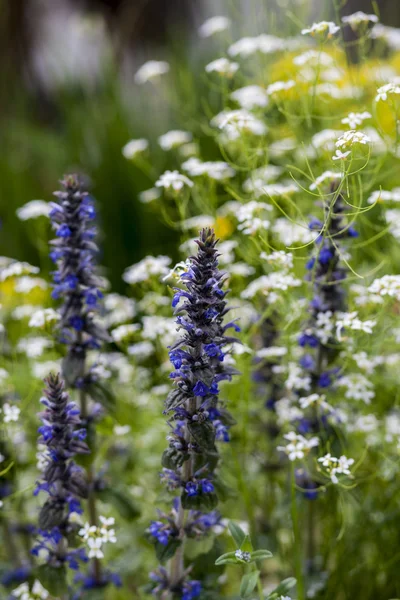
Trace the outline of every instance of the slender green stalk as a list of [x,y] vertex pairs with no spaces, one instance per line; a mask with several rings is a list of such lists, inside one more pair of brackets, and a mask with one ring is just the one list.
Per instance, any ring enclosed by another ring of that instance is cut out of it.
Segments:
[[294,463],[292,463],[291,474],[291,512],[293,528],[294,540],[295,564],[295,570],[297,582],[297,594],[298,600],[305,600],[304,576],[303,572],[302,555],[302,547],[299,522],[296,494],[295,471]]

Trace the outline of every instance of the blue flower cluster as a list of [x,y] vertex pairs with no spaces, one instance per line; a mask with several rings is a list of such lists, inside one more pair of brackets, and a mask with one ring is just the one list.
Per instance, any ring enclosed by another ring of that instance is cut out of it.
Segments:
[[150,573],[150,579],[153,585],[152,593],[156,597],[162,598],[164,592],[171,591],[175,598],[179,598],[179,600],[194,600],[200,596],[202,589],[201,582],[194,580],[187,580],[183,582],[179,582],[175,587],[171,588],[167,570],[163,567],[159,567],[157,571]]
[[42,550],[46,550],[49,554],[49,564],[56,566],[66,563],[76,569],[76,559],[84,559],[83,555],[75,552],[69,553],[66,538],[72,529],[68,519],[71,513],[82,513],[79,498],[86,498],[89,493],[84,471],[73,460],[73,456],[89,453],[89,448],[85,442],[86,430],[81,428],[80,412],[75,403],[70,402],[69,396],[64,390],[64,383],[59,374],[51,374],[45,379],[46,387],[41,402],[46,408],[40,415],[43,424],[38,430],[40,434],[39,443],[46,446],[46,455],[47,461],[43,474],[43,480],[37,484],[34,494],[44,491],[48,494],[48,498],[41,509],[39,516],[39,528],[40,540],[32,552],[37,554]]
[[93,200],[85,190],[82,183],[77,176],[69,175],[61,182],[64,189],[54,194],[59,198],[59,203],[52,203],[50,218],[57,237],[51,241],[52,249],[50,256],[58,268],[53,274],[54,285],[52,294],[53,298],[64,300],[60,310],[61,318],[60,325],[62,342],[68,345],[69,353],[63,367],[63,375],[69,385],[79,386],[82,382],[86,348],[99,348],[100,342],[109,340],[107,332],[95,322],[93,317],[99,306],[99,300],[102,296],[101,290],[102,282],[95,272],[95,259],[98,249],[95,242],[96,232],[93,222],[96,216]]
[[[179,517],[179,498],[174,498],[172,511],[168,514],[158,511],[159,520],[151,522],[148,532],[151,538],[162,545],[166,547],[171,539],[178,539],[180,534],[178,521]],[[212,511],[208,513],[204,513],[200,511],[189,510],[184,525],[184,532],[187,537],[199,539],[209,534],[214,527],[218,526],[222,527],[221,522],[221,514],[217,511]]]
[[299,345],[304,348],[309,348],[313,350],[313,354],[307,353],[302,357],[300,365],[311,375],[313,391],[331,386],[339,374],[339,369],[331,364],[331,359],[335,354],[335,347],[337,343],[333,333],[325,340],[318,332],[319,324],[324,317],[329,319],[337,312],[346,310],[345,290],[342,284],[346,277],[346,268],[342,263],[340,257],[340,247],[342,240],[353,238],[358,235],[354,228],[346,223],[345,218],[346,206],[339,188],[340,182],[336,181],[331,184],[330,193],[324,202],[325,224],[315,218],[310,221],[310,229],[319,233],[315,241],[315,249],[311,258],[306,266],[309,272],[307,279],[313,284],[314,296],[309,306],[310,316],[298,340]]
[[[162,566],[157,573],[152,575],[154,595],[158,596],[166,589],[171,591],[176,598],[190,600],[199,596],[201,588],[199,582],[187,580],[182,558],[182,545],[187,537],[198,537],[208,532],[218,521],[219,517],[215,511],[207,513],[202,511],[213,509],[217,503],[215,472],[218,461],[217,441],[228,442],[232,418],[219,400],[219,385],[221,381],[230,380],[238,372],[224,361],[228,346],[238,340],[225,334],[230,329],[241,331],[234,320],[224,324],[224,318],[229,310],[223,288],[225,274],[218,269],[217,241],[213,230],[206,228],[199,234],[197,255],[190,257],[188,270],[180,276],[183,288],[176,288],[172,303],[175,312],[180,338],[176,344],[170,348],[170,359],[174,367],[171,377],[175,384],[166,401],[165,414],[169,415],[171,432],[168,438],[169,445],[162,458],[163,470],[160,476],[169,491],[180,490],[180,498],[176,499],[172,514],[150,524],[149,533],[156,543],[169,547],[172,556],[170,576]],[[183,519],[183,511],[188,512]]]

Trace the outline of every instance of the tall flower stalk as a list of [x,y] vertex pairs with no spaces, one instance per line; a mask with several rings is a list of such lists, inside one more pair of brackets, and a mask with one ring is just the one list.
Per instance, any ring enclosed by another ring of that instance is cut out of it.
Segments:
[[48,493],[48,498],[42,507],[39,516],[39,526],[40,538],[34,548],[32,553],[45,559],[48,565],[59,568],[67,564],[71,569],[77,569],[79,560],[87,561],[84,550],[77,548],[69,548],[68,539],[76,527],[70,515],[82,513],[80,500],[88,497],[88,487],[85,471],[72,460],[76,455],[89,453],[90,451],[85,441],[87,431],[81,427],[80,411],[76,404],[70,401],[69,396],[64,389],[64,383],[59,374],[50,374],[45,381],[46,385],[41,403],[46,407],[40,415],[43,424],[38,430],[40,434],[39,443],[46,448],[43,458],[44,465],[43,478],[35,490],[35,495],[42,491]]
[[[99,384],[96,375],[87,367],[86,360],[88,350],[100,348],[102,342],[109,340],[108,333],[95,319],[101,297],[102,280],[96,274],[95,260],[98,250],[95,240],[96,232],[93,222],[96,216],[93,200],[84,187],[80,179],[74,175],[68,175],[62,182],[63,190],[55,193],[59,200],[57,204],[53,202],[50,216],[56,237],[51,243],[53,249],[50,255],[58,269],[53,273],[54,285],[52,296],[63,301],[60,311],[61,318],[59,322],[60,341],[66,344],[67,352],[63,361],[62,372],[67,385],[79,391],[82,419],[88,431],[89,443],[93,456],[95,441],[94,413],[90,414],[87,397],[94,397]],[[93,460],[88,469],[88,506],[90,525],[98,527],[95,491],[95,476],[92,466]],[[101,569],[99,560],[94,558],[94,585],[103,585]]]
[[151,576],[154,584],[153,594],[160,598],[191,600],[200,594],[201,586],[199,582],[188,580],[189,571],[184,562],[184,552],[185,540],[189,537],[199,537],[205,534],[217,523],[219,516],[215,511],[204,513],[200,511],[214,509],[218,502],[216,469],[219,459],[216,441],[228,441],[231,418],[219,399],[219,381],[230,380],[237,371],[224,363],[227,346],[237,340],[225,334],[229,328],[240,329],[234,322],[222,323],[229,309],[225,298],[227,293],[223,288],[225,274],[218,269],[217,241],[213,229],[203,229],[197,242],[198,248],[197,256],[190,256],[188,270],[180,276],[184,289],[177,288],[172,302],[175,312],[180,338],[170,349],[170,359],[175,368],[170,377],[174,380],[174,388],[167,397],[165,410],[172,433],[168,436],[169,446],[165,451],[162,460],[163,467],[162,478],[168,490],[180,494],[175,498],[172,514],[162,516],[162,520],[152,523],[149,531],[155,542],[160,559],[171,558],[168,572],[163,566]]
[[[312,255],[306,265],[309,272],[307,278],[313,286],[314,294],[309,306],[310,315],[298,340],[300,345],[307,350],[300,360],[300,364],[306,373],[307,389],[301,390],[300,405],[304,412],[304,416],[298,424],[298,434],[312,433],[324,438],[328,423],[327,417],[333,415],[333,410],[325,400],[325,393],[341,375],[341,369],[335,362],[341,346],[337,333],[337,317],[347,309],[346,296],[343,284],[347,270],[341,259],[342,241],[358,236],[354,228],[345,221],[346,204],[341,193],[341,182],[336,179],[330,185],[329,193],[323,198],[324,222],[313,218],[310,223],[310,229],[319,232]],[[304,491],[304,496],[311,501],[315,500],[318,494],[317,484],[304,469],[293,470],[292,490],[296,482]],[[312,501],[308,507],[307,528],[307,563],[310,573],[314,570],[315,509]],[[300,553],[299,527],[295,530],[296,544]],[[296,496],[292,493],[292,512],[296,514]],[[300,587],[302,584],[302,577],[299,571],[301,563],[297,570]],[[299,591],[300,598],[305,595],[302,587]]]

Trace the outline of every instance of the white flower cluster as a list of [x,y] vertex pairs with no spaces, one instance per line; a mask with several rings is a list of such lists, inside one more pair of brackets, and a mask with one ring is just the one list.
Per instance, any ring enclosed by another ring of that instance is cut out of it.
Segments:
[[375,190],[369,197],[367,201],[370,204],[374,204],[378,202],[400,202],[400,187],[395,187],[391,191],[383,190]]
[[335,155],[331,158],[334,160],[342,160],[346,159],[353,149],[354,146],[358,144],[365,145],[369,144],[371,140],[367,135],[359,131],[352,129],[346,132],[341,136],[340,136],[336,143],[336,150]]
[[193,187],[193,182],[189,178],[175,170],[173,171],[167,170],[158,179],[155,184],[156,187],[163,188],[167,191],[177,193],[181,191],[185,186],[189,187]]
[[384,101],[385,103],[389,97],[394,96],[398,96],[400,93],[400,85],[397,83],[389,83],[378,88],[376,97],[375,98],[376,102]]
[[149,280],[153,277],[157,277],[160,278],[164,276],[168,273],[168,267],[171,262],[171,258],[161,255],[157,257],[151,256],[147,256],[139,262],[127,268],[123,275],[123,281],[132,285]]
[[12,591],[11,597],[16,599],[23,600],[46,600],[50,598],[50,594],[42,585],[39,580],[35,580],[30,590],[29,583],[25,582],[20,585]]
[[224,57],[213,60],[210,64],[207,64],[205,68],[206,72],[210,73],[214,72],[222,76],[231,77],[235,74],[239,67],[239,64],[228,59]]
[[294,46],[298,44],[290,40],[285,40],[276,36],[265,34],[260,34],[259,36],[253,37],[246,37],[242,38],[230,46],[228,50],[229,55],[234,57],[239,56],[245,58],[257,52],[264,54],[269,54],[287,49],[291,47],[294,49]]
[[343,174],[338,172],[327,170],[317,177],[313,183],[308,187],[312,191],[317,189],[321,186],[325,184],[330,184],[334,182],[339,181],[343,178]]
[[179,130],[172,130],[158,137],[158,142],[161,148],[166,151],[176,148],[184,144],[189,143],[192,139],[192,135],[190,132]]
[[165,61],[161,61],[151,60],[145,63],[139,68],[134,77],[135,82],[139,84],[143,84],[147,82],[157,78],[164,74],[168,73],[170,69],[169,64]]
[[148,141],[142,138],[140,139],[135,139],[131,140],[126,144],[122,147],[122,153],[125,158],[129,160],[133,160],[139,155],[143,153],[148,149],[149,145]]
[[223,111],[214,117],[211,122],[211,125],[217,127],[221,130],[228,141],[233,141],[239,139],[244,134],[249,134],[259,136],[267,134],[267,127],[263,121],[257,118],[251,113],[243,109],[237,110]]
[[262,215],[263,212],[268,212],[272,211],[272,206],[268,205],[268,204],[256,201],[252,201],[240,206],[237,211],[236,217],[239,222],[238,229],[246,235],[252,235],[261,230],[268,230],[270,226],[270,221],[258,215]]
[[270,255],[265,252],[261,252],[260,258],[273,266],[279,267],[281,269],[286,270],[290,270],[293,266],[293,254],[289,252],[281,251],[273,251]]
[[104,301],[104,305],[106,312],[105,320],[107,327],[113,326],[130,320],[136,316],[136,306],[134,300],[116,293],[110,293],[105,296]]
[[51,209],[50,203],[46,202],[43,200],[32,200],[27,203],[21,207],[17,209],[16,213],[18,218],[22,221],[37,218],[41,216],[48,217]]
[[363,331],[364,333],[373,334],[373,328],[376,324],[376,320],[370,320],[362,321],[359,319],[357,311],[349,313],[337,312],[336,326],[337,336],[340,340],[341,338],[342,330],[347,328],[356,331]]
[[51,323],[57,322],[61,318],[58,312],[51,308],[45,309],[39,309],[34,312],[31,315],[29,322],[29,327],[34,328],[42,328]]
[[326,455],[318,459],[318,460],[326,470],[331,479],[332,483],[336,484],[340,483],[337,475],[341,474],[351,476],[350,468],[354,463],[354,459],[350,458],[350,459],[343,455],[339,458],[333,457],[329,452]]
[[262,276],[255,280],[253,280],[241,294],[242,299],[250,299],[255,297],[257,293],[261,292],[265,295],[270,294],[273,290],[286,291],[292,287],[298,287],[303,283],[291,274],[287,273],[277,272]]
[[0,415],[2,412],[3,418],[3,422],[5,423],[16,422],[19,420],[20,412],[20,408],[14,405],[12,405],[7,402],[6,403],[5,402],[0,410]]
[[221,181],[233,177],[235,174],[235,170],[227,163],[223,161],[202,161],[196,157],[191,157],[181,165],[183,170],[193,177],[205,175],[214,180]]
[[115,524],[115,518],[107,518],[101,515],[99,519],[101,523],[100,527],[86,523],[83,528],[80,529],[78,533],[86,543],[89,549],[88,558],[93,558],[102,559],[104,555],[102,548],[106,543],[116,543],[117,539],[115,534],[115,530],[111,527]]
[[370,404],[371,400],[374,398],[375,394],[373,390],[373,383],[360,373],[347,375],[339,378],[337,385],[346,388],[345,394],[345,398],[349,399],[353,399],[358,401],[362,401],[366,404]]
[[371,294],[376,294],[380,296],[388,296],[395,299],[399,301],[400,299],[400,275],[386,275],[381,278],[375,279],[368,289]]
[[371,24],[378,23],[379,20],[377,15],[373,14],[367,14],[362,11],[358,11],[352,14],[342,17],[342,23],[350,25],[351,29],[357,30],[360,25],[367,25]]
[[33,266],[26,262],[13,261],[1,269],[0,270],[0,281],[4,281],[11,277],[19,277],[23,275],[34,274],[39,273],[39,267]]
[[319,445],[319,439],[315,436],[308,439],[301,435],[292,431],[284,435],[284,438],[289,441],[286,446],[278,446],[277,449],[285,453],[288,457],[290,461],[294,461],[298,459],[303,459],[311,450],[313,448]]
[[319,39],[323,40],[328,39],[334,36],[341,29],[334,22],[328,21],[322,21],[314,24],[309,28],[304,29],[301,31],[302,35],[310,35]]
[[121,342],[131,338],[141,327],[137,324],[129,323],[131,324],[124,324],[119,326],[111,331],[112,338],[116,343]]
[[362,124],[364,120],[371,118],[372,115],[367,111],[365,111],[361,113],[350,112],[347,117],[343,118],[341,122],[348,125],[350,129],[354,130],[357,126]]
[[208,19],[202,24],[198,30],[199,36],[203,38],[207,38],[226,30],[231,26],[231,19],[225,16],[215,16]]
[[263,108],[267,106],[269,101],[267,90],[257,85],[250,85],[238,89],[231,93],[230,97],[239,104],[242,108],[247,110],[251,110],[255,108]]

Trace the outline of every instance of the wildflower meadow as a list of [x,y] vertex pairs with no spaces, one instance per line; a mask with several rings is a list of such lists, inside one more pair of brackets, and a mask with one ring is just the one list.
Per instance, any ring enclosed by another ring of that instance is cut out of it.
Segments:
[[[379,10],[346,14],[336,10],[330,20],[313,21],[304,1],[283,13],[264,30],[248,33],[227,1],[225,13],[207,17],[196,29],[188,53],[156,52],[136,67],[124,90],[110,74],[96,105],[76,96],[67,117],[70,139],[64,138],[62,162],[51,156],[57,143],[49,131],[36,139],[33,125],[25,137],[35,173],[16,206],[10,201],[1,231],[5,256],[0,256],[0,600],[399,600],[400,588],[400,30],[380,22]],[[0,172],[22,190],[11,152]],[[106,206],[98,200],[106,188],[114,199]],[[137,235],[136,257],[127,256]]]

